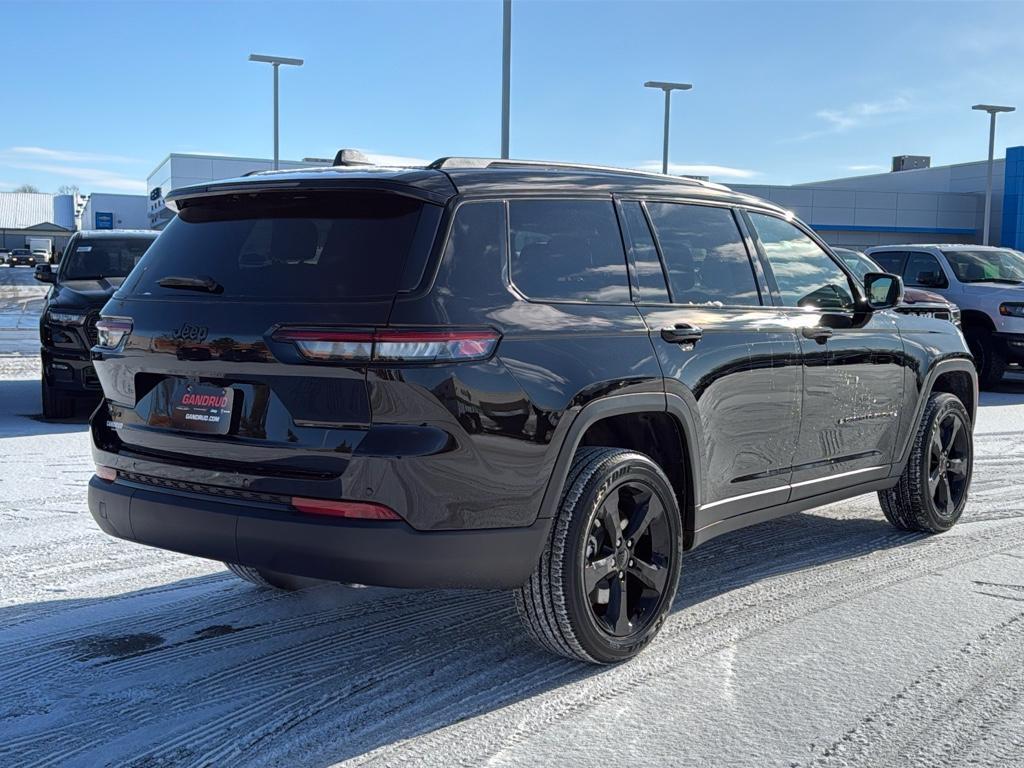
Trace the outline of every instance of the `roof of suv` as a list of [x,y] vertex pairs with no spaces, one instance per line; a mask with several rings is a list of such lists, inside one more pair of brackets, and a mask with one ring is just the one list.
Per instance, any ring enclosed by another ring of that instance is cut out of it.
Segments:
[[991,246],[977,245],[966,243],[949,243],[945,244],[927,243],[909,243],[905,244],[893,244],[874,246],[867,249],[868,253],[886,250],[896,250],[900,251],[910,249],[918,249],[961,250],[965,249],[976,250],[1007,250],[1010,248],[1003,246]]
[[293,170],[257,172],[247,176],[221,180],[175,189],[165,196],[165,201],[172,204],[185,199],[245,191],[284,190],[297,187],[331,189],[362,182],[369,187],[408,193],[412,191],[425,200],[443,204],[456,195],[489,195],[603,193],[652,197],[660,195],[698,198],[761,207],[785,213],[782,208],[759,198],[734,192],[727,187],[698,180],[637,171],[590,166],[521,161],[491,161],[467,160],[463,166],[453,159],[443,159],[425,167],[339,166]]
[[155,238],[160,232],[153,230],[124,229],[116,230],[82,230],[77,233],[82,237],[87,237],[93,239],[98,239],[110,237],[125,238]]

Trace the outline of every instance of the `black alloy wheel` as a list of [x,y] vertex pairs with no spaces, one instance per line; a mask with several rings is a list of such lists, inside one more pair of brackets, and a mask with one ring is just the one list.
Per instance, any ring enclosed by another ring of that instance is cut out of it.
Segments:
[[591,663],[608,664],[624,661],[638,654],[660,632],[677,592],[683,552],[682,519],[677,500],[681,493],[652,458],[636,451],[609,447],[589,446],[579,449],[571,465],[557,514],[552,524],[548,542],[530,579],[516,593],[516,606],[530,637],[541,647],[556,654]]
[[665,595],[672,553],[672,533],[665,514],[665,508],[652,488],[633,480],[611,490],[605,501],[593,512],[588,543],[583,555],[581,582],[597,628],[615,637],[624,638],[644,631],[657,616]]
[[967,504],[973,466],[973,439],[971,418],[963,403],[952,393],[938,392],[929,396],[903,471],[897,484],[878,493],[883,512],[890,523],[902,530],[935,533],[947,532],[959,520]]
[[971,455],[971,444],[968,427],[957,411],[948,411],[933,425],[929,447],[928,478],[928,490],[936,513],[943,518],[952,519],[966,493],[969,482],[969,467]]

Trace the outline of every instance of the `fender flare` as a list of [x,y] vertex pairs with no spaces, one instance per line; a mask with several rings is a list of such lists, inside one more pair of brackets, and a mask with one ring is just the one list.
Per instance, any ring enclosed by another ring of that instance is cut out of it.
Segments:
[[939,376],[943,374],[957,371],[967,373],[972,383],[973,391],[973,403],[970,409],[970,414],[972,425],[976,420],[979,395],[977,372],[972,360],[960,357],[939,360],[929,369],[922,385],[911,423],[912,427],[906,431],[902,438],[902,444],[893,465],[893,470],[891,476],[901,474],[909,457],[913,436],[916,432],[928,400],[933,390],[934,385]]
[[612,395],[591,402],[579,410],[565,431],[551,475],[548,481],[537,518],[550,518],[555,516],[572,461],[583,435],[590,426],[605,418],[633,413],[654,412],[666,412],[678,419],[683,433],[695,508],[701,504],[703,481],[703,454],[698,427],[699,422],[692,408],[682,397],[661,392]]

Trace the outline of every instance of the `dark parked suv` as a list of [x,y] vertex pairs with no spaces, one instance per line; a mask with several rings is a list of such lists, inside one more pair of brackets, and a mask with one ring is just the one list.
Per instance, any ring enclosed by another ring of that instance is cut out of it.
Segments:
[[782,209],[716,185],[662,176],[578,166],[448,158],[424,168],[344,167],[260,174],[176,190],[167,198],[179,211],[103,311],[94,363],[106,397],[91,421],[97,475],[90,481],[89,507],[103,531],[125,539],[223,561],[237,574],[257,584],[283,586],[291,575],[388,586],[511,588],[530,636],[555,653],[602,664],[627,659],[653,639],[672,605],[684,552],[724,532],[875,490],[887,518],[900,529],[937,532],[951,528],[964,510],[971,476],[976,374],[962,337],[950,322],[889,312],[901,297],[900,279],[878,272],[858,281],[813,233]]
[[96,326],[101,310],[158,235],[156,231],[128,230],[105,230],[101,231],[80,231],[71,237],[59,267],[44,263],[36,266],[35,279],[53,285],[46,297],[40,319],[41,365],[41,396],[44,418],[66,418],[73,415],[76,400],[84,398],[98,400],[102,392],[92,364],[90,349],[96,341]]

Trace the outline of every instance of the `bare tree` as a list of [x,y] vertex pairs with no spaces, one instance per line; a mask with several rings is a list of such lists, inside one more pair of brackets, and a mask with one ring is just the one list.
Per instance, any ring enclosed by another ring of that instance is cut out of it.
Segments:
[[23,184],[12,191],[22,193],[38,193],[39,189],[33,185],[29,184]]
[[78,185],[63,185],[58,188],[58,194],[65,195],[79,195],[80,189]]

